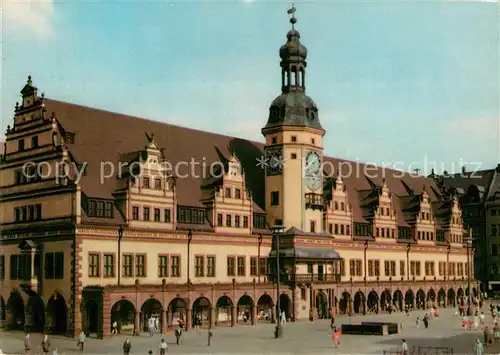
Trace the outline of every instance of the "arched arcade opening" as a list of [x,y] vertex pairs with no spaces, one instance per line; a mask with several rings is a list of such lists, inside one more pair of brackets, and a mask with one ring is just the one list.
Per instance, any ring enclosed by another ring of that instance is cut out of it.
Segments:
[[394,291],[393,298],[393,304],[396,308],[398,311],[402,311],[404,308],[403,302],[404,300],[402,292],[398,289],[399,290]]
[[326,295],[322,292],[318,292],[316,295],[316,299],[315,300],[317,316],[320,319],[326,319],[329,317],[328,310],[328,299]]
[[447,302],[448,306],[456,307],[457,306],[456,301],[456,297],[455,292],[453,288],[450,288],[447,293]]
[[67,329],[67,305],[65,300],[63,296],[56,292],[51,297],[47,303],[47,316],[48,320],[47,325],[48,331],[53,334],[65,334]]
[[389,309],[390,306],[391,308],[392,301],[391,292],[390,294],[389,290],[384,290],[381,295],[380,305],[382,309],[382,311],[388,311]]
[[354,313],[366,313],[365,304],[365,296],[363,292],[359,291],[355,294],[354,298],[353,309]]
[[410,289],[408,289],[405,293],[405,303],[408,308],[412,308],[414,303],[415,297],[414,292]]
[[182,321],[185,325],[187,310],[187,302],[183,299],[178,297],[171,300],[167,308],[167,327],[171,327],[178,324]]
[[367,302],[368,309],[370,312],[377,313],[379,312],[378,305],[378,295],[375,291],[371,291],[368,295]]
[[273,320],[273,302],[272,297],[267,294],[263,294],[259,299],[257,305],[257,317],[259,321],[265,321],[272,322]]
[[237,306],[238,323],[249,324],[253,324],[255,320],[253,318],[253,310],[254,304],[253,300],[250,296],[246,295],[242,295],[238,301]]
[[24,302],[22,298],[18,292],[11,292],[11,293],[7,302],[7,309],[9,313],[10,319],[8,326],[10,330],[24,330],[25,318],[25,311]]
[[345,291],[344,291],[341,296],[339,302],[338,300],[338,305],[339,313],[342,314],[347,314],[349,311],[349,306],[351,298],[351,294]]
[[27,325],[29,324],[28,331],[33,332],[44,332],[45,328],[45,307],[41,298],[37,295],[33,295],[28,299],[27,306],[27,317],[26,321]]
[[438,292],[437,297],[438,306],[443,307],[445,306],[446,302],[446,293],[444,289],[442,288],[440,288]]
[[192,311],[192,321],[194,326],[197,319],[201,322],[201,325],[208,324],[211,320],[211,304],[207,297],[200,297],[193,302]]
[[120,300],[114,304],[111,310],[111,327],[115,321],[116,322],[117,328],[118,333],[125,333],[132,334],[134,333],[135,319],[135,313],[136,311],[134,306],[131,301],[125,300]]
[[141,319],[142,327],[139,327],[144,331],[149,331],[149,327],[151,326],[158,331],[162,331],[161,326],[162,328],[162,306],[160,302],[154,298],[150,298],[144,302],[141,308]]
[[426,297],[425,292],[421,289],[420,289],[417,291],[416,298],[417,307],[418,309],[425,308],[426,303]]
[[216,323],[217,325],[224,324],[232,324],[234,320],[233,319],[233,314],[232,312],[234,305],[231,299],[227,296],[222,296],[217,300],[216,307],[216,312],[217,316],[216,319]]
[[286,320],[290,320],[292,316],[292,303],[290,297],[286,294],[281,294],[279,300],[280,298],[280,312],[285,315],[286,319]]

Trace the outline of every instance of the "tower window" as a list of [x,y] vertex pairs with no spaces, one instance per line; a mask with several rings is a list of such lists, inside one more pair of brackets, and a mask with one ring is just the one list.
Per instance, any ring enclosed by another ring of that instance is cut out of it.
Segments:
[[297,142],[297,137],[296,136],[292,136],[291,138],[291,142]]
[[311,140],[311,144],[315,144],[315,140],[313,137]]
[[20,151],[24,151],[25,147],[25,143],[24,139],[20,139],[18,142],[18,150]]
[[297,159],[297,154],[296,153],[292,153],[291,156],[291,158],[292,160]]
[[272,144],[277,144],[277,137],[272,137]]
[[275,206],[279,205],[279,191],[274,191],[272,192],[271,193],[271,205],[274,206]]
[[316,222],[314,221],[310,221],[310,229],[311,233],[315,233],[316,231],[315,232],[316,228]]
[[37,148],[38,146],[38,136],[34,136],[33,138],[32,136],[32,142],[31,140],[32,144],[32,148]]

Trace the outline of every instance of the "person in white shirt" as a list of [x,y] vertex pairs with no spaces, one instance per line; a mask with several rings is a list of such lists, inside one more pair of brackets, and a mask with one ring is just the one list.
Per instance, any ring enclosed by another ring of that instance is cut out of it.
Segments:
[[402,342],[400,347],[401,353],[401,355],[408,355],[408,346],[405,340],[406,339],[402,339]]
[[167,353],[168,346],[164,339],[161,339],[161,342],[159,346],[160,350],[160,355],[166,355]]

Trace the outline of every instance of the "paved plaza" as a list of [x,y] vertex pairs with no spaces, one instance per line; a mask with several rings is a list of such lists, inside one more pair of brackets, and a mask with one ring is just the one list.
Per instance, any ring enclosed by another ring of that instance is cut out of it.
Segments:
[[[397,335],[377,336],[343,335],[339,349],[333,348],[328,320],[318,320],[314,322],[303,321],[285,324],[283,338],[273,339],[274,324],[260,324],[256,326],[243,325],[233,328],[223,326],[213,329],[212,345],[207,347],[207,329],[202,329],[199,334],[195,330],[184,332],[181,346],[177,346],[173,335],[165,336],[169,346],[168,354],[220,354],[224,353],[259,354],[330,354],[334,353],[345,354],[382,354],[384,350],[398,347],[402,338],[406,339],[409,346],[442,346],[454,348],[455,354],[472,353],[474,342],[479,336],[482,340],[482,331],[464,331],[461,327],[461,319],[453,315],[454,309],[440,310],[439,318],[431,320],[429,329],[425,329],[421,323],[420,329],[416,327],[416,316],[423,317],[422,311],[412,313],[409,317],[401,313],[367,316],[337,317],[336,325],[366,321],[386,321],[403,323],[402,333]],[[120,354],[123,342],[127,337],[119,334],[108,340],[88,339],[85,350],[86,354]],[[162,335],[158,334],[151,338],[146,334],[130,338],[132,345],[131,354],[146,354],[151,349],[155,355]],[[23,334],[19,332],[2,332],[0,340],[0,347],[5,354],[23,353]],[[53,346],[58,348],[58,354],[77,354],[76,341],[61,337],[53,337],[51,341]],[[39,346],[42,336],[38,334],[32,334],[32,344],[38,348],[33,353],[40,353]],[[486,353],[499,353],[500,346],[489,346]],[[489,326],[492,327],[491,317],[488,316]]]

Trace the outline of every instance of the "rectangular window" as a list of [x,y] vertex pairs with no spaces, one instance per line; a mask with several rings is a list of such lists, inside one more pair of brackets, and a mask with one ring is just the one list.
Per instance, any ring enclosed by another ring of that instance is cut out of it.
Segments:
[[271,194],[271,205],[274,206],[278,206],[279,204],[279,191],[272,191]]
[[[10,278],[11,280],[15,280],[19,279],[20,274],[19,271],[20,266],[19,263],[19,255],[10,255]],[[47,277],[47,270],[46,272],[46,279]]]
[[155,179],[154,185],[155,187],[155,189],[161,189],[161,179]]
[[[45,256],[45,264],[44,262],[45,270],[45,279],[54,279],[54,253],[46,253]],[[12,255],[11,258],[11,267],[10,265],[11,271],[11,279],[12,277],[12,272],[14,271],[17,266],[16,263],[13,267],[12,259]]]
[[5,280],[5,257],[4,255],[0,255],[0,280]]
[[239,229],[240,225],[240,217],[241,216],[237,215],[235,217],[235,227],[238,227]]
[[178,256],[171,256],[171,277],[180,277],[180,257]]
[[111,202],[106,202],[105,205],[104,217],[107,218],[113,218],[113,203]]
[[421,274],[421,262],[419,261],[417,261],[415,265],[417,266],[415,266],[416,270],[415,270],[416,272],[416,276],[420,276]]
[[145,221],[149,221],[150,219],[150,208],[148,207],[144,207],[143,210],[143,220]]
[[18,142],[18,150],[20,151],[24,151],[25,147],[25,143],[24,139],[20,139]]
[[156,222],[160,222],[160,210],[159,208],[155,208],[154,211],[154,221]]
[[204,277],[204,273],[205,269],[204,264],[204,256],[195,256],[195,277]]
[[227,259],[227,276],[236,276],[235,271],[235,257],[232,257],[228,256]]
[[405,276],[405,261],[400,261],[400,276]]
[[243,219],[243,228],[248,228],[249,226],[249,220],[248,216],[244,216]]
[[135,258],[135,270],[136,268],[135,276],[138,277],[145,277],[146,275],[146,266],[145,262],[146,256],[142,254],[140,255],[136,255]]
[[90,253],[89,256],[89,277],[99,277],[100,260],[99,259],[100,255],[97,253]]
[[238,271],[238,276],[246,276],[245,263],[245,257],[243,256],[238,256],[237,260],[238,266],[237,264]]
[[390,262],[388,261],[384,261],[384,268],[385,276],[390,276]]
[[206,276],[209,277],[215,277],[215,256],[207,256],[207,269]]
[[148,177],[144,177],[146,178],[143,178],[143,188],[149,188],[150,186],[150,179]]
[[113,277],[115,276],[115,272],[114,255],[112,254],[104,254],[104,277]]
[[171,213],[170,209],[164,209],[164,222],[167,223],[171,223]]
[[31,139],[31,147],[33,148],[37,148],[39,144],[38,141],[38,136],[33,136]]
[[217,226],[223,226],[223,216],[222,214],[218,214],[217,217]]
[[227,214],[226,217],[226,225],[227,227],[231,227],[232,223],[232,216],[229,214]]
[[255,257],[251,257],[250,260],[250,276],[257,276],[257,258]]
[[235,189],[235,198],[237,199],[241,199],[241,190],[239,189]]
[[225,197],[227,198],[231,198],[231,189],[229,188],[225,188]]
[[259,268],[260,275],[266,275],[267,273],[267,263],[265,258],[260,258],[259,267]]
[[339,234],[339,226],[340,225],[336,224],[334,226],[334,234]]
[[310,221],[310,231],[311,233],[315,233],[316,231],[316,225],[315,221]]
[[164,255],[160,255],[158,258],[158,276],[161,277],[168,277],[168,256]]
[[133,206],[132,211],[132,219],[135,220],[139,220],[139,207],[135,206]]
[[104,217],[104,202],[102,201],[97,201],[97,204],[96,217],[100,218]]
[[122,258],[123,262],[123,270],[122,275],[125,277],[132,277],[133,275],[133,256],[130,254],[124,254]]

